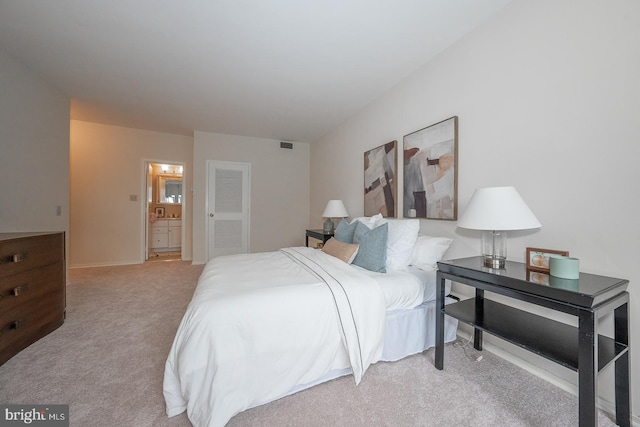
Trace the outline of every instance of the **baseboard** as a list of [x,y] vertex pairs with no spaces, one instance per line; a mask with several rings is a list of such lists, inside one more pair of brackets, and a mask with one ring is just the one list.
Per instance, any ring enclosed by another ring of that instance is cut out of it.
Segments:
[[[84,268],[103,267],[118,266],[135,265],[140,265],[145,262],[141,262],[136,261],[134,262],[109,262],[99,263],[79,264],[69,265],[69,269],[78,269]],[[185,261],[190,262],[194,265],[198,265],[198,263],[195,263],[190,259],[183,258],[183,259],[177,261]]]
[[106,262],[104,263],[97,263],[83,264],[79,264],[69,265],[69,269],[83,268],[102,267],[116,266],[133,265],[138,265],[142,263],[138,262]]
[[[493,344],[487,340],[483,340],[483,351],[488,351],[505,360],[569,393],[577,397],[578,393],[577,386],[555,375],[504,349]],[[615,403],[609,401],[598,396],[598,402],[596,406],[611,415],[615,414]],[[457,334],[460,339],[467,340],[471,339],[471,335],[459,328]],[[640,416],[636,415],[632,413],[632,425],[635,427],[640,427]]]

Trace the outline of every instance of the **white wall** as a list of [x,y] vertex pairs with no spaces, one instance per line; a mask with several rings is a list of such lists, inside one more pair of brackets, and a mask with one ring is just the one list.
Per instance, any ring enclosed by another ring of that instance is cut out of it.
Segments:
[[2,185],[0,192],[0,232],[27,231],[60,231],[69,232],[69,99],[54,87],[42,80],[0,49],[0,181]]
[[[193,180],[193,138],[184,136],[72,120],[71,125],[70,150],[71,160],[70,267],[81,267],[103,265],[134,264],[144,262],[145,176],[144,161],[185,163],[184,188],[189,189]],[[183,219],[184,239],[182,249],[183,259],[190,260],[192,255],[191,192],[185,191],[185,215]],[[130,195],[136,196],[138,201],[130,201]]]
[[309,163],[310,149],[307,143],[295,142],[293,149],[281,149],[277,140],[211,133],[196,131],[194,135],[194,162],[193,259],[194,263],[203,263],[207,261],[206,248],[206,230],[207,214],[206,210],[207,160],[214,160],[247,163],[251,164],[250,252],[272,251],[284,247],[304,245],[305,229],[309,221]]
[[[343,198],[352,217],[363,213],[362,152],[397,138],[402,145],[402,136],[455,115],[459,116],[459,214],[463,212],[474,188],[514,184],[543,225],[541,231],[512,233],[509,240],[509,259],[523,262],[526,246],[567,250],[580,259],[582,271],[630,279],[632,347],[640,342],[640,307],[640,267],[638,256],[640,198],[638,194],[640,150],[640,51],[637,44],[640,39],[640,2],[633,0],[600,1],[596,0],[516,0],[490,21],[463,38],[430,63],[339,128],[311,146],[311,226],[320,226],[322,209],[328,198]],[[479,253],[479,234],[457,229],[455,222],[422,220],[422,231],[456,238],[447,257],[473,256]],[[640,351],[631,351],[633,412],[640,414]],[[504,348],[574,383],[576,375],[500,342]],[[606,401],[612,401],[612,369],[607,370],[600,384],[600,394]]]

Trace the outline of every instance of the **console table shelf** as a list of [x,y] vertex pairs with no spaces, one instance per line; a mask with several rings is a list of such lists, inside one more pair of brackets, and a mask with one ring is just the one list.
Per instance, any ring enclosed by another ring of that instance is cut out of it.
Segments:
[[[491,334],[575,371],[578,371],[578,329],[572,326],[504,305],[488,299],[483,300],[484,308],[479,310],[474,299],[468,299],[458,303],[446,305],[444,310],[446,314],[478,329]],[[598,335],[598,371],[602,370],[618,357],[622,353],[627,351],[627,346],[603,335]]]

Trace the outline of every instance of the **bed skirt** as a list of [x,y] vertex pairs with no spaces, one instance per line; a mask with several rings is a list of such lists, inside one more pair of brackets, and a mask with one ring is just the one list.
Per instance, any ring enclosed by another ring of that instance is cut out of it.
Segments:
[[[435,346],[436,334],[435,322],[436,310],[436,301],[429,301],[411,310],[396,310],[387,312],[385,325],[384,346],[381,361],[396,361],[408,356],[419,353]],[[445,315],[445,342],[450,342],[456,339],[458,320]],[[453,299],[447,298],[445,303],[455,302]]]
[[[396,361],[414,354],[420,353],[435,346],[436,330],[435,331],[436,301],[432,300],[412,309],[401,309],[387,312],[385,324],[384,346],[380,361]],[[324,376],[313,382],[297,386],[281,397],[287,396],[333,379],[351,374],[351,368],[329,371]],[[451,342],[456,339],[458,320],[445,315],[445,330],[444,339],[445,343]],[[449,298],[444,298],[447,305],[455,300]],[[260,403],[265,404],[278,399],[274,399]]]

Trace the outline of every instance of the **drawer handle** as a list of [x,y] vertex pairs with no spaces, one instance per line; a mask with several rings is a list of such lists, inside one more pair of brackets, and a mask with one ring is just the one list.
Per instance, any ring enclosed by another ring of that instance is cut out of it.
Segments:
[[22,285],[20,285],[10,290],[10,296],[14,296],[15,297],[19,296],[24,293],[25,289],[26,291],[26,286]]
[[25,322],[23,319],[19,319],[14,321],[9,324],[10,329],[18,329],[23,326]]
[[2,329],[0,331],[0,336],[7,332],[11,330],[16,330],[22,327],[25,323],[24,319],[19,319],[9,323],[9,324]]
[[20,285],[11,289],[7,292],[3,294],[0,294],[0,300],[4,297],[17,297],[21,295],[27,290],[27,286],[25,285]]
[[10,262],[16,263],[24,261],[25,258],[23,254],[19,253],[16,253],[18,254],[14,254],[10,259]]

